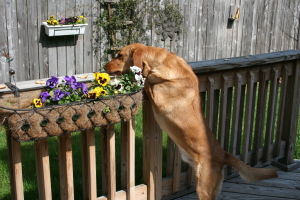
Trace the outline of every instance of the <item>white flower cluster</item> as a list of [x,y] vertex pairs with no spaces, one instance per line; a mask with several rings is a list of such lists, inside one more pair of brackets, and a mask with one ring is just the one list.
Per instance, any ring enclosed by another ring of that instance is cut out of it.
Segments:
[[133,72],[135,76],[135,80],[137,81],[137,85],[139,86],[143,86],[145,81],[145,78],[142,77],[142,71],[139,67],[135,66],[131,66],[133,67],[130,67],[131,71]]
[[110,80],[110,85],[114,86],[117,91],[121,91],[123,89],[123,85],[120,83],[120,79],[119,81],[115,76],[115,78]]

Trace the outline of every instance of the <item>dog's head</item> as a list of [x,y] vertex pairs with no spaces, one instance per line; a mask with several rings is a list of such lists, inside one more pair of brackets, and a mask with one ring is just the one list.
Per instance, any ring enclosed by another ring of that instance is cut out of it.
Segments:
[[143,71],[145,64],[143,61],[144,55],[143,55],[147,47],[147,46],[138,43],[136,44],[132,44],[124,47],[117,53],[116,57],[105,65],[105,69],[107,73],[112,74],[124,74],[129,72],[129,68],[132,66],[136,66],[142,69]]

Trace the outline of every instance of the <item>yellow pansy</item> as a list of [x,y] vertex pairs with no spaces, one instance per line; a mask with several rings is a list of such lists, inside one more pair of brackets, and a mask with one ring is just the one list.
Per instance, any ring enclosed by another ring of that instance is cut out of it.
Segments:
[[34,106],[37,108],[42,106],[43,105],[41,99],[37,98],[36,97],[33,101]]
[[57,25],[58,23],[58,21],[54,20],[52,20],[51,23],[53,25]]
[[92,99],[96,99],[97,97],[96,96],[96,92],[95,91],[91,91],[89,92],[88,93],[88,98]]
[[106,94],[106,89],[105,91],[102,87],[98,87],[94,89],[94,92],[96,92],[96,97],[103,96],[107,95]]
[[95,80],[102,86],[106,86],[110,80],[110,78],[109,74],[105,73],[95,72],[97,73],[94,73]]

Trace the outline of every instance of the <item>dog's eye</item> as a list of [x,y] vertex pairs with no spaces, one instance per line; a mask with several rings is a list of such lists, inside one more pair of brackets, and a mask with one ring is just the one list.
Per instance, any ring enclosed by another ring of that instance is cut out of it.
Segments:
[[118,53],[118,54],[115,55],[116,58],[120,58],[122,55]]

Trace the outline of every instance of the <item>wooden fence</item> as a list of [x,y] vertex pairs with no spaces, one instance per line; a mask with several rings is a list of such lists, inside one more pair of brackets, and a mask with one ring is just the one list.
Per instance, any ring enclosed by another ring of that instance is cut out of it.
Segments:
[[[108,47],[107,38],[101,38],[102,43],[100,54],[96,54],[93,50],[94,45],[93,36],[95,19],[100,16],[105,6],[94,0],[78,0],[74,1],[64,0],[32,0],[28,1],[18,0],[1,0],[0,5],[0,25],[0,42],[8,43],[9,53],[14,59],[11,63],[11,67],[15,69],[17,81],[31,80],[53,76],[60,76],[87,73],[91,73],[98,70],[103,63],[99,58]],[[152,30],[145,30],[145,36],[139,42],[152,46],[165,47],[176,53],[188,62],[266,53],[292,49],[299,49],[299,0],[213,0],[171,0],[179,5],[184,18],[183,25],[183,30],[172,46],[169,38],[161,42],[161,35],[156,34],[157,29],[154,25]],[[79,14],[84,14],[87,18],[89,24],[84,35],[72,36],[48,37],[45,33],[42,23],[51,15],[61,18]],[[232,22],[228,21],[230,4],[240,6],[240,19]],[[9,80],[8,71],[10,67],[6,64],[0,61],[0,84]],[[81,7],[76,12],[73,8],[77,6]],[[90,9],[89,6],[100,9]]]
[[[202,107],[210,126],[224,149],[235,155],[246,163],[252,166],[262,166],[272,162],[288,170],[293,166],[293,161],[300,100],[300,51],[291,50],[287,51],[225,59],[194,62],[189,63],[200,80],[200,89],[202,100]],[[95,132],[92,128],[81,132],[82,180],[74,180],[72,159],[81,155],[73,155],[72,148],[72,133],[64,134],[58,137],[58,146],[60,181],[60,199],[74,199],[74,182],[82,181],[83,199],[96,199],[100,200],[111,199],[127,199],[144,200],[173,199],[178,196],[194,191],[195,187],[192,168],[181,162],[180,154],[175,144],[169,138],[167,143],[166,170],[166,176],[162,178],[163,160],[162,132],[155,121],[150,103],[146,98],[143,104],[143,184],[135,185],[135,155],[142,153],[135,151],[135,130],[133,120],[121,123],[121,158],[122,162],[121,173],[121,191],[116,191],[116,149],[114,125],[106,126],[101,128],[101,163],[96,162],[97,154],[95,148]],[[34,142],[39,199],[52,200],[50,173],[50,166],[48,147],[48,138]],[[11,132],[7,131],[12,198],[16,200],[24,200],[20,144],[8,136]],[[96,169],[97,165],[102,165],[102,194],[97,193],[97,176]],[[225,167],[225,177],[232,176],[233,169]]]

